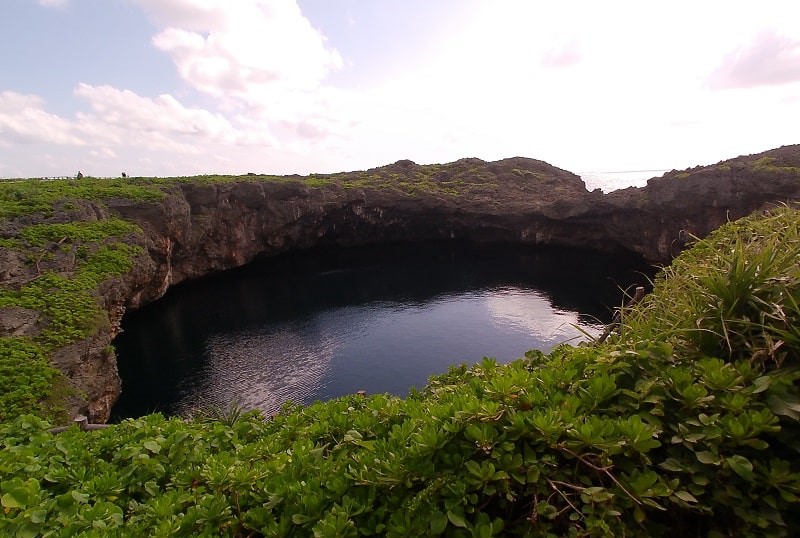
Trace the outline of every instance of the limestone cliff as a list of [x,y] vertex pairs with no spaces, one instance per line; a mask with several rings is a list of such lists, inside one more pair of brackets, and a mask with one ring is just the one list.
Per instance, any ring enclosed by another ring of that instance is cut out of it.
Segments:
[[[701,237],[721,224],[771,204],[800,199],[800,146],[788,146],[754,156],[740,157],[711,166],[673,172],[649,181],[646,187],[608,193],[587,191],[580,177],[533,159],[515,158],[492,162],[466,158],[446,165],[417,165],[409,160],[366,171],[319,176],[270,178],[250,175],[216,181],[198,180],[162,182],[157,188],[165,194],[158,199],[144,200],[123,196],[104,196],[102,200],[73,202],[69,218],[102,219],[116,216],[136,223],[143,233],[132,234],[128,240],[143,247],[131,270],[99,286],[98,294],[109,317],[93,336],[59,349],[51,359],[85,397],[72,399],[71,409],[90,413],[91,420],[106,421],[120,388],[115,361],[107,349],[124,312],[160,298],[173,284],[246,264],[256,258],[319,245],[353,246],[389,242],[455,238],[476,241],[588,247],[606,251],[632,251],[653,262],[667,263],[691,236]],[[0,250],[0,283],[10,288],[35,276],[29,260]],[[7,320],[16,315],[20,323],[0,322],[0,336],[34,330],[40,320],[35,313],[0,309]],[[43,220],[34,214],[4,220],[0,237],[14,237],[24,226]],[[68,272],[68,263],[56,256],[49,261],[50,270]]]

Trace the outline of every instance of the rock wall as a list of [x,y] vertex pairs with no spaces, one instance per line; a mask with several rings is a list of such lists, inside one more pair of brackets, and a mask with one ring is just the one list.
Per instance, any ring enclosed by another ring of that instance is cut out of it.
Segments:
[[[162,296],[174,284],[243,265],[257,258],[320,245],[352,246],[403,241],[456,238],[476,241],[587,247],[611,252],[632,251],[655,263],[667,263],[691,236],[702,237],[726,221],[736,219],[768,205],[800,199],[800,146],[790,146],[755,156],[742,157],[713,166],[669,173],[648,183],[647,187],[613,192],[587,191],[580,177],[535,160],[518,158],[489,163],[469,158],[439,167],[425,182],[398,189],[404,177],[418,177],[421,168],[407,160],[377,170],[374,175],[393,178],[396,184],[376,186],[330,181],[315,186],[298,178],[263,182],[246,178],[232,183],[179,183],[169,187],[164,201],[148,203],[109,199],[100,211],[135,221],[145,233],[139,239],[147,254],[139,258],[132,272],[103,286],[100,293],[110,314],[111,326],[90,342],[80,343],[58,355],[56,363],[88,395],[87,402],[74,404],[76,409],[89,413],[93,421],[106,421],[120,388],[115,362],[105,350],[118,329],[118,322],[126,309],[137,308]],[[75,375],[77,363],[90,376]]]
[[[654,263],[668,263],[692,236],[701,238],[720,225],[767,206],[800,199],[800,146],[791,146],[798,167],[760,168],[749,165],[754,158],[681,172],[672,172],[649,181],[647,186],[606,193],[587,191],[579,177],[547,165],[548,178],[528,180],[523,173],[540,171],[544,162],[518,158],[491,163],[468,159],[473,174],[485,180],[466,185],[458,195],[421,191],[411,194],[380,188],[347,188],[335,185],[312,188],[300,181],[203,184],[186,183],[172,188],[164,201],[157,204],[134,204],[121,199],[108,202],[109,210],[138,223],[145,232],[149,259],[144,276],[135,271],[136,291],[125,300],[133,308],[161,296],[173,284],[246,264],[256,258],[319,245],[353,246],[400,241],[456,238],[476,241],[575,246],[607,251],[631,251]],[[417,166],[404,161],[402,167]]]

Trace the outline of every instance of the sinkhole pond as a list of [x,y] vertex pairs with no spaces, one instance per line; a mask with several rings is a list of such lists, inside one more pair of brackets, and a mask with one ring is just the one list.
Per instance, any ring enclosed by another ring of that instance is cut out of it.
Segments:
[[623,288],[647,283],[656,270],[633,256],[560,248],[548,248],[501,244],[479,245],[451,241],[344,249],[314,249],[257,261],[245,267],[174,287],[160,300],[123,317],[122,332],[114,341],[124,390],[114,410],[114,421],[155,412],[180,416],[203,408],[237,406],[274,413],[287,401],[304,404],[362,391],[405,396],[412,387],[422,388],[430,375],[446,372],[450,365],[478,363],[485,355],[504,363],[523,356],[528,349],[547,351],[562,343],[577,343],[601,332],[623,300]]

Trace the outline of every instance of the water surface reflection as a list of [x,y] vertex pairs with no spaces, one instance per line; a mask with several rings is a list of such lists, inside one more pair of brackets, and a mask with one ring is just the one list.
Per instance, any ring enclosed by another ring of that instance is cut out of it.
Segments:
[[115,340],[124,390],[115,412],[117,419],[157,411],[175,415],[211,404],[223,406],[232,403],[273,413],[287,400],[305,403],[364,390],[405,395],[411,386],[422,387],[430,375],[446,371],[449,365],[475,362],[488,355],[505,362],[521,356],[531,347],[547,351],[557,344],[599,332],[620,300],[620,286],[642,282],[653,271],[634,259],[573,250],[525,248],[505,245],[473,246],[450,242],[335,251],[318,250],[278,258],[172,289],[164,299],[124,318],[122,334]]

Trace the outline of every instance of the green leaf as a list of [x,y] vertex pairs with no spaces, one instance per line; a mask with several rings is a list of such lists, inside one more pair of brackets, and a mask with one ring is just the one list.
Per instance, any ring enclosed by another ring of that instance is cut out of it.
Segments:
[[150,440],[152,441],[147,441],[143,444],[144,448],[151,452],[155,454],[159,453],[161,449],[161,445],[156,441]]
[[481,467],[479,463],[473,460],[470,460],[465,463],[466,470],[471,474],[477,477],[482,477],[483,475]]
[[358,441],[362,440],[362,436],[358,431],[354,430],[349,430],[345,433],[344,437],[344,441],[347,442],[351,442]]
[[5,508],[25,508],[24,500],[21,499],[15,496],[11,493],[5,493],[0,499],[0,504]]
[[18,538],[35,538],[40,535],[40,529],[38,525],[29,523],[25,523],[17,531],[15,536]]
[[611,499],[614,495],[602,487],[587,487],[582,492],[582,497],[584,496],[588,498],[591,502],[603,502]]
[[297,513],[292,516],[292,522],[296,525],[302,525],[309,522],[315,519],[311,517],[306,515]]
[[73,499],[79,503],[88,503],[89,499],[89,495],[88,494],[84,494],[74,490],[70,492],[70,494]]
[[431,517],[430,522],[431,535],[437,535],[441,534],[445,531],[448,521],[448,517],[440,511],[436,511]]
[[698,502],[696,498],[693,495],[686,491],[674,491],[674,495],[681,500],[688,503],[694,503]]
[[157,497],[160,492],[158,485],[155,480],[148,480],[144,485],[145,491],[153,497]]
[[726,461],[734,472],[744,479],[750,482],[754,481],[753,466],[749,460],[740,455],[736,455],[726,459]]
[[680,472],[685,470],[685,466],[680,462],[674,458],[669,458],[658,465],[667,471]]
[[800,403],[785,400],[775,395],[774,395],[767,398],[767,403],[771,411],[777,415],[786,416],[795,420],[800,420]]
[[696,453],[696,457],[700,463],[717,465],[721,462],[721,458],[717,455],[712,452],[708,451],[701,451]]
[[461,515],[456,514],[449,509],[447,512],[447,518],[454,526],[464,528],[467,526],[465,521]]
[[769,447],[769,444],[765,441],[761,439],[747,439],[740,442],[743,443],[742,444],[759,450],[763,450]]
[[762,376],[754,380],[753,384],[754,388],[752,392],[754,394],[762,392],[766,390],[770,385],[771,380],[770,376]]

